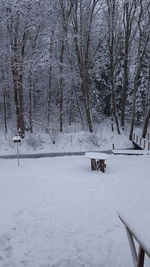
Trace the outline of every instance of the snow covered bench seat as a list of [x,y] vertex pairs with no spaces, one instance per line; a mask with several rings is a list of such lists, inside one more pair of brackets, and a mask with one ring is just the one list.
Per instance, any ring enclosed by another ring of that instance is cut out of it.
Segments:
[[97,171],[99,170],[103,172],[104,172],[106,167],[105,160],[108,159],[108,155],[104,153],[88,152],[86,153],[85,154],[85,155],[87,158],[91,160],[91,170],[97,170]]
[[[136,267],[142,267],[144,266],[144,262],[145,252],[150,258],[150,209],[144,209],[140,210],[131,210],[123,211],[118,213],[119,217],[124,224],[126,228],[130,247],[134,265]],[[137,254],[134,239],[136,240],[139,246],[139,252],[137,256]]]

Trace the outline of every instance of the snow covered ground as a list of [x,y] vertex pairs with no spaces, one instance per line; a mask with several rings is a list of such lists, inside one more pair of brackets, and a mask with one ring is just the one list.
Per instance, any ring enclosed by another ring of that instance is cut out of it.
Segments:
[[[16,160],[0,160],[0,256],[0,267],[112,267],[128,267],[133,266],[125,230],[117,215],[117,210],[124,208],[149,208],[150,198],[150,181],[149,177],[150,169],[150,156],[120,156],[110,155],[107,164],[107,169],[106,173],[96,172],[90,172],[90,161],[83,156],[62,157],[39,159],[27,159],[21,160],[21,165],[18,169]],[[146,258],[146,267],[150,266],[150,260]]]
[[[47,152],[45,153],[56,152],[69,152],[92,151],[97,151],[108,150],[112,149],[112,144],[114,144],[116,149],[132,147],[132,142],[128,139],[129,134],[129,130],[128,128],[118,136],[116,129],[113,134],[111,131],[110,121],[106,121],[97,126],[94,133],[89,133],[85,131],[80,131],[77,126],[76,130],[75,125],[70,128],[64,133],[58,133],[53,136],[45,133],[42,129],[38,128],[35,134],[26,133],[24,140],[23,138],[19,149],[21,154],[38,153],[42,153]],[[0,132],[0,155],[16,154],[16,146],[13,141],[13,137],[16,133],[12,131],[7,134],[5,138],[4,133]],[[55,141],[55,145],[52,141],[54,137]]]

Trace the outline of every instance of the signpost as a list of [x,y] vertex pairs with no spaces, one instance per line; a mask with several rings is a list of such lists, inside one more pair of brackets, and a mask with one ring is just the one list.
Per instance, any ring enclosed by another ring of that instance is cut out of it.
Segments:
[[21,144],[21,137],[19,136],[14,136],[13,139],[14,143],[16,143],[17,145],[17,156],[18,168],[20,166],[19,157],[19,149],[18,145],[20,142]]

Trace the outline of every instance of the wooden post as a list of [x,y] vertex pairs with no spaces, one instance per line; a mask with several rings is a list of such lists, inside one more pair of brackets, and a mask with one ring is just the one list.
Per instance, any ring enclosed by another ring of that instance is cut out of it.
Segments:
[[97,166],[96,161],[95,159],[91,159],[91,170],[97,170]]
[[135,132],[133,135],[133,141],[135,141]]
[[103,172],[105,172],[105,166],[106,168],[105,160],[98,160],[97,163],[97,170],[99,170]]
[[140,145],[141,147],[142,139],[142,138],[140,138]]
[[148,143],[148,150],[150,150],[150,143]]
[[138,144],[138,136],[136,134],[136,144]]
[[145,253],[142,247],[140,245],[139,247],[138,259],[138,263],[137,267],[143,267],[144,265],[144,261]]
[[17,156],[18,168],[20,166],[19,157],[19,149],[18,145],[20,143],[21,145],[21,137],[19,136],[14,136],[13,139],[14,143],[16,143],[17,145]]
[[17,156],[18,168],[20,166],[19,157],[19,152],[18,141],[17,144]]
[[133,237],[128,228],[126,226],[127,235],[130,247],[133,260],[134,266],[137,267],[138,267],[138,258],[134,242]]
[[150,133],[148,133],[148,140],[150,140]]
[[143,147],[145,150],[145,139],[144,142],[144,147]]

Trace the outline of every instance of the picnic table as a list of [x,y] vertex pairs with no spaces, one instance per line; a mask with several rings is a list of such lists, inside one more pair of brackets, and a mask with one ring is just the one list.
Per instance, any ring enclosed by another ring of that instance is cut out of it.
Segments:
[[92,170],[97,170],[97,171],[99,170],[103,172],[105,172],[106,164],[105,165],[105,160],[108,159],[108,155],[104,153],[88,152],[84,154],[86,155],[85,156],[89,159],[91,160],[91,170],[94,171]]
[[[118,213],[119,217],[124,224],[126,229],[129,243],[132,256],[134,265],[136,267],[142,267],[144,266],[145,252],[150,258],[150,210],[148,209],[140,210],[129,210],[121,212]],[[139,246],[139,251],[137,255],[137,253],[134,240],[136,240]]]

